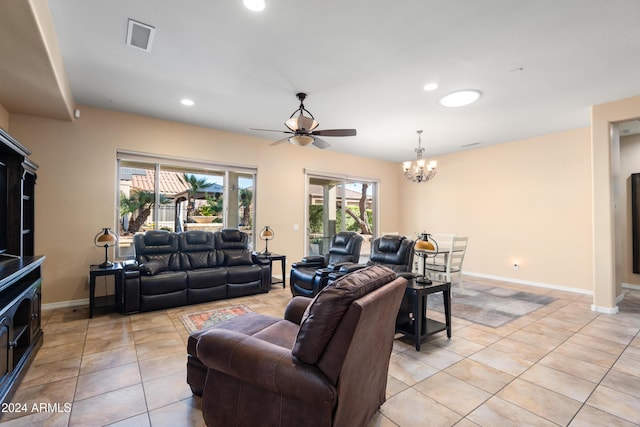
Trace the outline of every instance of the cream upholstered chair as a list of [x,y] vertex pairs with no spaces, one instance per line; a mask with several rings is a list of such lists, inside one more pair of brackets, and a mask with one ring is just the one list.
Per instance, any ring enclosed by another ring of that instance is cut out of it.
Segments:
[[436,255],[425,259],[425,275],[433,280],[452,282],[452,278],[457,278],[457,282],[461,290],[463,290],[462,279],[462,266],[468,243],[468,237],[464,237],[453,235],[436,235],[431,235],[438,245]]

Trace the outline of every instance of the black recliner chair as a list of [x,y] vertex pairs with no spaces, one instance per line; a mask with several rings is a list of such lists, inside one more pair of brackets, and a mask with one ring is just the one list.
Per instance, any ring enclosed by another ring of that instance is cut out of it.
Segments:
[[323,288],[327,285],[329,273],[338,271],[341,266],[347,264],[353,264],[359,261],[360,253],[363,237],[355,232],[340,232],[331,237],[329,251],[326,255],[311,256],[305,257],[299,262],[292,264],[290,276],[290,288],[293,296],[300,296],[313,297]]
[[329,283],[344,275],[370,265],[382,265],[391,269],[399,275],[409,279],[413,279],[412,267],[414,255],[414,241],[406,238],[405,236],[391,235],[385,235],[376,239],[372,242],[370,258],[366,264],[348,263],[342,264],[338,270],[330,273],[328,279]]

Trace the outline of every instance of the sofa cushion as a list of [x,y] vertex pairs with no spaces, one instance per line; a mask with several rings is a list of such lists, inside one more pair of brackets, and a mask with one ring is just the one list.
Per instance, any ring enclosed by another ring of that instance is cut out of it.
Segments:
[[153,276],[140,276],[140,295],[161,295],[184,290],[186,296],[187,280],[187,273],[184,271],[166,271]]
[[227,270],[224,268],[208,268],[204,269],[191,270],[187,271],[187,281],[189,289],[199,289],[223,286],[227,284]]
[[353,301],[395,279],[396,275],[391,269],[383,266],[376,265],[363,268],[340,278],[320,291],[311,302],[303,315],[296,341],[292,351],[293,355],[305,363],[314,364],[318,361],[344,314]]
[[384,236],[380,238],[378,251],[390,253],[396,253],[399,249],[403,239],[404,241],[404,236]]
[[240,284],[252,282],[260,282],[262,275],[262,268],[257,265],[240,265],[236,266],[229,266],[226,268],[227,274],[227,280],[228,284]]
[[247,250],[249,243],[247,234],[237,229],[224,229],[214,233],[214,242],[216,250]]
[[168,266],[164,260],[150,260],[150,261],[143,263],[140,267],[141,272],[146,275],[152,276],[167,270]]
[[252,255],[248,251],[243,253],[235,253],[226,255],[226,266],[238,266],[253,265]]

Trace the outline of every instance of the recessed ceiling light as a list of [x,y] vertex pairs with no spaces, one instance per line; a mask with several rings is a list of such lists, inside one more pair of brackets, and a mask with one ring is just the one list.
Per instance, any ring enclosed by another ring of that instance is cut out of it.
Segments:
[[439,100],[440,104],[447,107],[459,107],[468,105],[478,100],[481,95],[480,91],[472,89],[466,90],[460,90],[446,95]]
[[438,88],[438,84],[434,82],[426,84],[423,88],[426,91],[432,91]]
[[182,105],[188,106],[192,106],[194,105],[194,101],[190,99],[186,99],[186,98],[180,101]]
[[244,6],[250,10],[255,11],[260,11],[264,10],[265,6],[265,4],[264,0],[243,0],[243,2]]

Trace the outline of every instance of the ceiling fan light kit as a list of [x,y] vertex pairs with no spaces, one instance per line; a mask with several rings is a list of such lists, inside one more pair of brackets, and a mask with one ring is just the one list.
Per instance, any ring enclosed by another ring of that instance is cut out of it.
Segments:
[[301,114],[301,115],[297,117],[293,117],[287,120],[285,124],[290,130],[294,132],[298,131],[303,132],[309,132],[313,130],[318,127],[319,123],[312,118],[306,117]]
[[271,144],[274,145],[287,141],[296,146],[302,146],[313,145],[318,148],[324,149],[330,146],[330,144],[316,136],[328,136],[333,137],[356,136],[356,129],[339,129],[315,130],[319,125],[312,114],[305,108],[303,103],[307,95],[301,92],[296,95],[301,104],[291,115],[289,119],[285,121],[285,125],[289,131],[281,131],[266,129],[251,129],[251,130],[275,132],[281,132],[287,134],[291,134],[292,136],[281,139]]
[[314,142],[314,138],[310,136],[304,135],[296,135],[289,138],[288,137],[288,141],[297,146],[306,146]]
[[435,176],[437,172],[437,161],[433,160],[427,163],[423,156],[425,150],[421,145],[421,136],[422,130],[417,130],[419,145],[415,150],[417,157],[415,164],[411,161],[407,161],[403,162],[403,171],[405,179],[417,183],[427,182]]

